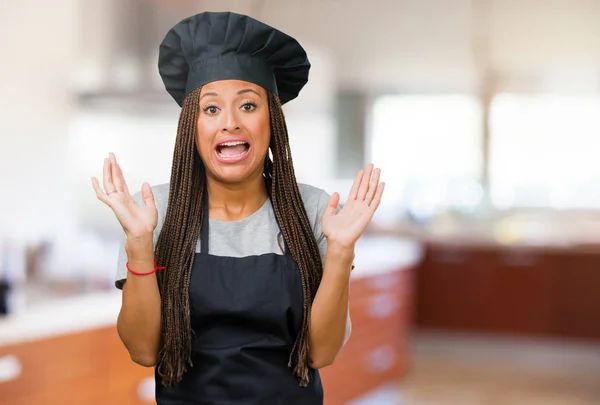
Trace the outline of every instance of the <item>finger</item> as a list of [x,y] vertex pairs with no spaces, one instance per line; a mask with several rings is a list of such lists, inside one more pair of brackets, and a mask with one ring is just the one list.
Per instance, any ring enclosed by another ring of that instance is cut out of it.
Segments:
[[368,164],[362,179],[361,182],[357,195],[357,199],[360,200],[364,200],[367,192],[369,188],[369,183],[373,170],[373,164],[371,163],[369,164]]
[[334,214],[336,209],[337,209],[339,203],[340,197],[339,193],[335,192],[334,192],[329,200],[326,208],[325,211],[326,214]]
[[144,182],[142,186],[142,198],[144,203],[144,207],[155,208],[155,203],[153,194],[150,185],[146,182]]
[[348,200],[355,200],[357,197],[357,193],[364,173],[362,169],[358,172],[358,173],[352,186],[348,196]]
[[108,205],[109,205],[109,201],[108,197],[101,189],[99,185],[99,183],[96,177],[92,177],[92,184],[95,191],[95,193],[98,199]]
[[128,196],[129,194],[129,190],[127,184],[125,180],[121,169],[119,164],[117,163],[116,165],[118,176],[121,180],[122,184],[122,190],[127,193]]
[[119,175],[119,170],[117,164],[115,154],[111,153],[110,152],[109,157],[111,169],[111,177],[116,191],[123,191],[124,189],[122,180],[120,176]]
[[111,152],[112,158],[112,163],[113,169],[112,173],[115,186],[117,190],[124,191],[129,196],[129,190],[123,174],[122,170],[120,166],[116,160],[116,156]]
[[373,174],[370,181],[369,188],[365,197],[365,202],[366,200],[369,205],[371,203],[377,190],[381,171],[379,168],[378,168],[373,171]]
[[111,164],[110,160],[106,158],[104,161],[103,174],[103,184],[105,192],[108,195],[115,190],[115,188],[112,182],[111,168]]
[[386,183],[382,182],[377,186],[377,190],[374,197],[373,201],[371,202],[370,207],[372,208],[373,212],[377,209],[381,201],[383,192],[385,187],[385,184]]

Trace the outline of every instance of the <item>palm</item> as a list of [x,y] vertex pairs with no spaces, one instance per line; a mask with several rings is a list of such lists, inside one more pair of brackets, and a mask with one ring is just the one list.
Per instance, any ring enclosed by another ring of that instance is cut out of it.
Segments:
[[153,231],[157,225],[158,219],[158,212],[154,206],[141,206],[128,194],[118,192],[110,195],[111,206],[117,218],[127,235],[130,235],[134,237],[143,235]]
[[334,241],[343,246],[352,247],[366,229],[380,203],[384,187],[384,183],[379,183],[380,169],[373,170],[373,165],[369,164],[365,170],[361,170],[358,174],[349,193],[347,201],[337,213],[335,211],[339,202],[339,194],[334,193],[329,202],[326,210],[322,218],[322,224],[323,232],[329,241]]
[[158,212],[155,205],[153,195],[150,187],[146,182],[142,187],[142,191],[141,196],[143,200],[143,204],[139,205],[130,194],[124,177],[114,155],[112,153],[109,159],[105,159],[103,177],[103,183],[106,194],[101,190],[96,177],[92,178],[92,183],[98,198],[112,209],[125,232],[128,239],[142,237],[152,233],[157,226],[158,218]]

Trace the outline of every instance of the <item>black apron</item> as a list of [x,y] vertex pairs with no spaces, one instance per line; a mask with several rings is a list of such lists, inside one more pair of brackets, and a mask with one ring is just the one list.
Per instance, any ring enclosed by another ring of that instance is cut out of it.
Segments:
[[303,295],[299,268],[287,250],[283,255],[272,253],[240,258],[209,255],[209,229],[207,191],[203,202],[204,218],[201,233],[201,252],[195,254],[190,285],[190,301],[191,323],[194,334],[192,359],[193,365],[184,375],[182,381],[170,389],[165,389],[160,383],[160,377],[155,373],[157,405],[323,405],[323,390],[318,370],[310,369],[310,381],[308,387],[302,388],[287,365],[290,352],[301,327],[303,312]]

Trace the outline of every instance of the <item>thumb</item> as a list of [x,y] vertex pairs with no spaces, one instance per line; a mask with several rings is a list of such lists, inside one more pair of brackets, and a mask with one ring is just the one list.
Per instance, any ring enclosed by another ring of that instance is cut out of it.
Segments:
[[326,215],[333,215],[339,203],[340,197],[339,193],[335,192],[334,192],[328,202],[325,212]]
[[154,196],[151,189],[150,185],[146,182],[144,182],[142,186],[142,198],[144,202],[144,206],[148,208],[153,208],[155,207]]

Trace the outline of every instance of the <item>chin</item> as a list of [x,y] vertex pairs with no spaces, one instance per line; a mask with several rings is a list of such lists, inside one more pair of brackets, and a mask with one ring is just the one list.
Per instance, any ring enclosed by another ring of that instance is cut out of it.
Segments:
[[251,170],[242,168],[226,168],[225,170],[221,169],[222,170],[217,170],[216,176],[215,176],[217,180],[223,183],[232,184],[238,184],[243,182],[251,177]]
[[218,181],[227,184],[239,184],[251,179],[257,174],[262,176],[263,170],[263,164],[257,164],[249,158],[244,164],[224,164],[216,162],[214,163],[211,171],[214,178]]

